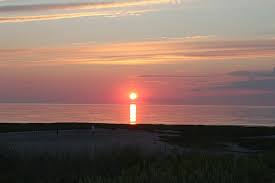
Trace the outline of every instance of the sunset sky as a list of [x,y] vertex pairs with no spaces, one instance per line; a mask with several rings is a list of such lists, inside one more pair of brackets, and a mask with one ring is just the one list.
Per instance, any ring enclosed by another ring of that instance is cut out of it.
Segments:
[[0,0],[0,102],[5,103],[127,103],[129,91],[134,90],[138,92],[140,102],[158,104],[209,104],[275,105],[275,0],[119,0]]

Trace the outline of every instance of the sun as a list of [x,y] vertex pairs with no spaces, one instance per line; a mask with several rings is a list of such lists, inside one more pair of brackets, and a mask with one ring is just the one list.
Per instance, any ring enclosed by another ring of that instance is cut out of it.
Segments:
[[134,100],[135,100],[139,97],[138,96],[136,92],[131,92],[129,95],[129,99]]

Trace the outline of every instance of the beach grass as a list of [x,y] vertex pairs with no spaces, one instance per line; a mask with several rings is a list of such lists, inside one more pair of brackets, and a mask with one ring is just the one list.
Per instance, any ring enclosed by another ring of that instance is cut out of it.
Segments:
[[45,154],[37,155],[19,154],[16,152],[11,152],[7,154],[0,154],[0,182],[11,183],[68,183],[141,183],[145,182],[168,183],[249,183],[257,183],[261,182],[268,183],[273,183],[275,180],[275,158],[273,154],[267,154],[248,156],[238,156],[221,154],[219,155],[197,153],[177,154],[178,153],[164,155],[158,154],[144,154],[136,148],[130,147],[122,149],[117,149],[111,152],[105,153],[99,153],[94,156],[90,156],[89,152],[84,152],[76,155],[68,154]]
[[[95,125],[96,128],[143,130],[150,132],[158,133],[161,141],[184,148],[201,149],[206,149],[206,151],[173,151],[169,153],[158,152],[146,153],[140,148],[136,146],[119,147],[103,152],[91,152],[91,150],[75,153],[62,153],[48,154],[44,153],[36,154],[17,152],[16,148],[0,146],[0,182],[7,183],[130,183],[223,183],[275,183],[275,139],[270,137],[275,135],[275,128],[271,127],[252,127],[230,126],[180,126],[158,125],[139,125],[135,126],[125,125],[97,124],[86,124],[71,123],[69,124],[0,124],[0,130],[2,133],[11,132],[57,130],[91,129],[91,125]],[[215,153],[224,148],[226,143],[234,143],[250,150],[260,150],[255,153]]]

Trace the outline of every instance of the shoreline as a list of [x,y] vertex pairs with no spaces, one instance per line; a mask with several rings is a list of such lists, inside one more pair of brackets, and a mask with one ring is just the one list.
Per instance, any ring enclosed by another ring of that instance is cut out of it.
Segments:
[[34,149],[43,152],[60,152],[64,151],[68,152],[75,151],[72,149],[80,149],[84,150],[92,147],[98,149],[102,149],[106,152],[117,146],[138,146],[145,151],[162,151],[162,149],[173,149],[179,152],[193,152],[228,153],[243,153],[247,154],[254,153],[262,153],[275,150],[275,127],[221,126],[197,125],[158,125],[140,124],[136,125],[116,124],[90,123],[35,123],[13,124],[2,123],[0,126],[0,146],[9,146],[20,151],[31,151]]
[[117,123],[104,123],[82,122],[61,122],[37,123],[19,122],[17,123],[0,123],[0,133],[6,132],[19,131],[27,131],[32,130],[32,129],[36,131],[39,130],[53,130],[57,128],[64,129],[90,129],[91,126],[102,128],[116,128],[139,129],[147,129],[149,128],[157,130],[158,129],[169,129],[176,130],[181,129],[187,127],[202,127],[225,128],[251,128],[256,129],[254,128],[261,129],[275,129],[275,126],[259,125],[215,125],[187,124],[151,124],[147,123],[137,124],[131,125],[133,124]]

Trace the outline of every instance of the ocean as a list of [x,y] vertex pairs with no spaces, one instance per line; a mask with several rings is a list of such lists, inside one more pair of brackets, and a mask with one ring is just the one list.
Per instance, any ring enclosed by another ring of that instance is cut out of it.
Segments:
[[257,126],[275,126],[275,106],[225,106],[203,105],[148,105],[136,104],[130,108],[130,104],[126,105],[100,104],[0,104],[0,123],[44,123],[67,122],[109,123],[116,124],[157,124],[198,125],[234,125]]

